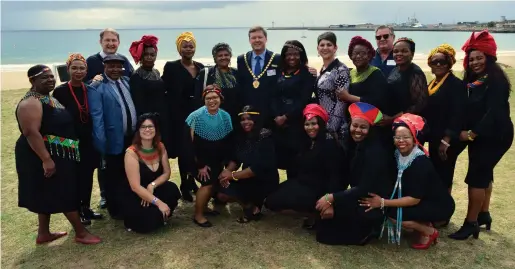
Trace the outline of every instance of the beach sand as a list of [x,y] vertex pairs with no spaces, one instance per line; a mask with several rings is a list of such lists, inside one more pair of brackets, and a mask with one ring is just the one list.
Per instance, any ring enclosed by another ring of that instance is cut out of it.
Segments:
[[[26,75],[27,70],[15,70],[2,67],[0,81],[1,79],[1,91],[17,89],[29,88],[30,84]],[[504,67],[515,67],[515,51],[501,51],[497,53],[498,62]],[[427,64],[427,54],[416,54],[414,58],[413,62],[419,66],[425,71],[431,71]],[[457,63],[454,65],[453,70],[458,71],[463,71],[463,64],[464,52],[457,52]],[[309,66],[313,67],[319,70],[322,65],[322,59],[319,57],[309,57]],[[339,54],[337,58],[342,61],[349,67],[354,67],[348,56]],[[156,63],[156,67],[161,73],[166,60],[158,60]],[[213,59],[195,59],[195,60],[203,63],[213,65]],[[233,57],[232,62],[234,67],[236,61],[236,57]],[[57,86],[61,83],[58,79]],[[54,74],[58,73],[54,70]]]

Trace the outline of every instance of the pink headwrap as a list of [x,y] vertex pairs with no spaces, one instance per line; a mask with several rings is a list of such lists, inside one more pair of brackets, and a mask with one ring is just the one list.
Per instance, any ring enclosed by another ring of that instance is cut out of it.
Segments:
[[425,125],[425,121],[424,120],[421,116],[413,114],[407,113],[404,114],[396,118],[393,123],[393,129],[400,125],[404,125],[408,127],[413,137],[415,142],[424,152],[427,156],[430,156],[428,152],[419,141],[417,137],[420,135]]
[[144,49],[144,45],[151,46],[156,50],[157,53],[158,49],[157,47],[158,39],[156,36],[150,35],[145,35],[140,39],[142,40],[132,42],[131,47],[130,45],[129,51],[134,60],[137,65],[141,59]]

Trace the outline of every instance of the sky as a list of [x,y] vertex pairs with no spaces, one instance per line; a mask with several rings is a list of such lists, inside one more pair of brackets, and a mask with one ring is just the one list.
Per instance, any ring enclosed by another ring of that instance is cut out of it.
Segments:
[[235,26],[248,27],[254,25],[271,26],[273,21],[276,26],[327,26],[333,24],[353,24],[370,22],[375,24],[394,23],[402,23],[414,16],[423,24],[454,23],[461,21],[498,21],[503,14],[508,19],[515,19],[515,1],[419,1],[415,0],[407,1],[239,1],[92,1],[23,1],[1,1],[1,30],[50,30],[73,29],[100,29],[111,27],[119,29],[126,28],[212,27],[228,27]]

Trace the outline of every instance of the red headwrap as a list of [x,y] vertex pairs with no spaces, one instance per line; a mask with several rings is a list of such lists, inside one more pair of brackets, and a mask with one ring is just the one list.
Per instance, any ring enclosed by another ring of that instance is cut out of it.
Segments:
[[473,32],[471,36],[465,43],[462,47],[462,50],[466,53],[463,64],[466,70],[468,66],[468,52],[473,49],[478,50],[490,56],[496,57],[497,46],[495,41],[493,37],[487,30],[484,30],[480,32]]
[[348,56],[351,57],[353,51],[355,46],[357,45],[361,45],[366,47],[368,49],[368,53],[369,59],[370,59],[374,58],[375,54],[375,50],[371,43],[367,40],[363,38],[360,36],[354,36],[351,40],[348,49]]
[[393,123],[393,130],[401,124],[406,125],[409,129],[413,137],[415,142],[424,152],[428,157],[428,152],[419,141],[417,137],[422,131],[425,125],[425,121],[424,120],[421,116],[408,113],[406,113],[396,118]]
[[156,51],[157,53],[158,49],[157,47],[158,39],[158,38],[152,35],[145,35],[140,39],[142,40],[132,42],[131,47],[130,45],[129,51],[135,62],[137,65],[140,60],[142,56],[144,48],[145,45],[150,46],[152,46]]
[[305,116],[307,120],[309,120],[316,116],[318,116],[323,119],[325,123],[327,123],[329,119],[329,116],[325,109],[321,106],[317,104],[309,104],[304,108],[303,113],[304,117]]

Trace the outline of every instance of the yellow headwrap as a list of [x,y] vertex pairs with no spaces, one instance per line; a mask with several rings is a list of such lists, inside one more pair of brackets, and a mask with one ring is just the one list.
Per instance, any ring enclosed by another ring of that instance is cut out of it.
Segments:
[[183,32],[177,37],[176,42],[177,50],[180,54],[181,43],[184,41],[193,43],[194,47],[196,47],[196,41],[194,36],[192,32]]
[[431,59],[435,54],[440,53],[441,53],[449,57],[451,61],[450,66],[451,68],[456,62],[456,61],[455,57],[456,53],[454,49],[451,45],[444,43],[446,44],[442,44],[432,50],[431,51],[428,57],[428,65],[430,65]]

